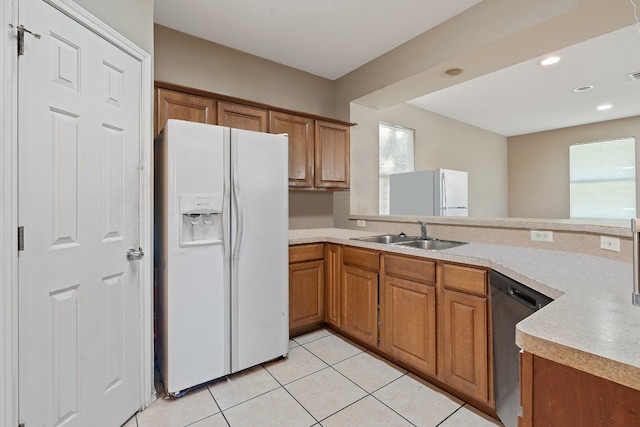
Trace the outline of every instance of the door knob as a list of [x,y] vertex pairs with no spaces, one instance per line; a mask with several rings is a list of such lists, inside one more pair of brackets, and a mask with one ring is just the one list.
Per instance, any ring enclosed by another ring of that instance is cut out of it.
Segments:
[[144,257],[144,253],[142,249],[141,248],[135,249],[132,248],[127,251],[126,256],[129,261],[138,260],[142,259]]

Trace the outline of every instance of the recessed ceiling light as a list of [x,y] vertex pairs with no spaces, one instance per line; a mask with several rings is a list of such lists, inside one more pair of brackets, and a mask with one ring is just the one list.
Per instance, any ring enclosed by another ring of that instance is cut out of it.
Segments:
[[599,111],[602,111],[611,109],[612,108],[612,104],[602,104],[597,107],[598,112]]
[[594,86],[592,85],[583,85],[585,86],[580,86],[573,89],[573,92],[579,93],[580,92],[585,92],[590,90],[594,88]]
[[540,64],[544,66],[549,66],[558,63],[561,59],[561,57],[557,56],[549,56],[540,62]]
[[445,76],[452,77],[458,76],[464,72],[464,69],[456,67],[445,70],[443,73]]

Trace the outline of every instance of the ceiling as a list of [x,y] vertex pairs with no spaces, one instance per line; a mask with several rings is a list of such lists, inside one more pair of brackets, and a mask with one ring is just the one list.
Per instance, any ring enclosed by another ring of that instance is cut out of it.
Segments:
[[[640,30],[635,26],[630,26],[549,54],[561,56],[561,61],[546,68],[539,63],[548,55],[532,59],[409,101],[410,104],[505,136],[512,136],[640,115],[640,75],[637,81],[629,78],[627,74],[640,72]],[[593,90],[575,93],[574,88],[593,84]],[[598,112],[597,106],[610,103],[613,108]]]
[[246,0],[154,0],[154,22],[161,25],[332,80],[342,76],[480,2],[481,0],[313,0],[270,0],[266,1]]
[[[224,1],[218,0],[155,0],[154,21],[158,24],[332,80],[342,76],[480,2],[476,0],[443,1],[439,0],[274,0],[267,1],[245,0]],[[640,80],[633,81],[626,75],[640,71],[640,29],[636,26],[630,26],[552,53],[562,57],[562,62],[546,68],[539,65],[540,58],[535,58],[409,101],[413,105],[506,136],[511,136],[613,119],[640,115]],[[574,93],[573,88],[592,84],[595,88],[587,92]],[[597,111],[596,106],[609,102],[614,106],[608,111]]]

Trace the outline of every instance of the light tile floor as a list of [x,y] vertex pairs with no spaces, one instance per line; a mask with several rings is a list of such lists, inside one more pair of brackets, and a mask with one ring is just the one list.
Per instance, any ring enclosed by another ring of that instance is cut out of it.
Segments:
[[402,426],[447,427],[494,427],[502,425],[454,397],[342,337],[323,329],[290,340],[290,350],[287,358],[263,364],[208,384],[177,399],[160,398],[144,411],[136,414],[123,427],[181,427],[185,426],[204,427],[282,427]]

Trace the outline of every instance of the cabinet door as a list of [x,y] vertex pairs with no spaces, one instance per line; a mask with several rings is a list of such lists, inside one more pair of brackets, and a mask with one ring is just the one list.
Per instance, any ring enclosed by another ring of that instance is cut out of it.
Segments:
[[349,126],[317,120],[316,124],[315,147],[315,177],[314,186],[320,188],[328,188],[345,189],[349,188],[350,157],[350,130]]
[[487,403],[489,397],[488,374],[487,300],[487,298],[445,289],[443,301],[444,318],[443,323],[443,375],[446,382],[469,395]]
[[385,294],[385,314],[384,318],[386,351],[398,359],[408,363],[431,375],[436,376],[436,287],[390,276],[385,276],[384,282]]
[[288,134],[289,144],[289,187],[310,188],[314,185],[313,173],[314,167],[314,144],[315,136],[314,119],[280,112],[270,111],[270,133],[279,134],[284,133]]
[[267,110],[263,109],[229,102],[219,101],[217,105],[218,113],[218,125],[234,128],[262,132],[267,132],[268,128],[267,114]]
[[340,268],[341,264],[340,253],[340,245],[326,244],[325,249],[325,318],[326,322],[338,327],[340,326]]
[[341,330],[366,343],[376,346],[378,341],[378,273],[349,265],[342,265],[341,299]]
[[216,124],[216,105],[213,99],[161,88],[156,88],[156,112],[155,123],[156,135],[163,129],[168,119],[177,119],[202,123],[212,124]]
[[289,320],[290,330],[321,323],[324,321],[324,261],[313,261],[289,264]]
[[607,427],[627,427],[640,425],[640,391],[635,389],[566,365],[525,352],[521,360],[523,370],[527,374],[522,376],[522,397],[523,414],[518,423],[523,427],[572,426]]

